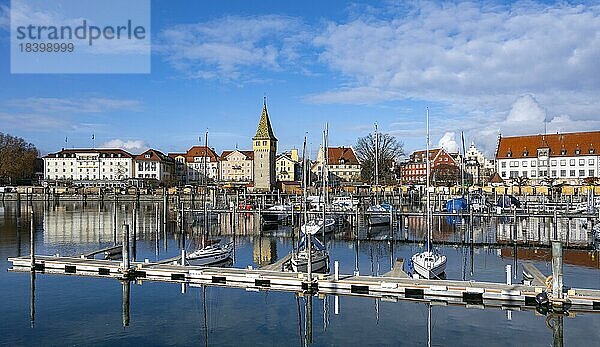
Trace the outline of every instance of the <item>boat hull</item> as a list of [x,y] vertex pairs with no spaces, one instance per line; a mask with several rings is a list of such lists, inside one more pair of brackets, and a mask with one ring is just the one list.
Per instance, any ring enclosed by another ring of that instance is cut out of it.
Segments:
[[389,224],[390,223],[390,219],[389,215],[370,215],[367,222],[369,226],[373,226]]
[[200,266],[205,265],[209,265],[223,262],[228,259],[232,257],[233,247],[230,245],[218,249],[208,250],[204,252],[200,251],[194,252],[185,258],[191,264]]
[[429,262],[423,261],[423,257],[421,257],[421,254],[416,254],[412,256],[412,261],[415,272],[420,276],[427,279],[435,279],[440,277],[440,275],[444,273],[446,268],[446,257],[442,255],[438,255],[440,260],[433,262]]
[[[312,272],[324,272],[327,270],[329,262],[329,256],[326,254],[316,254],[318,255],[313,255],[312,260]],[[303,257],[293,256],[291,262],[292,271],[297,272],[307,272],[307,267],[308,263],[307,259]]]

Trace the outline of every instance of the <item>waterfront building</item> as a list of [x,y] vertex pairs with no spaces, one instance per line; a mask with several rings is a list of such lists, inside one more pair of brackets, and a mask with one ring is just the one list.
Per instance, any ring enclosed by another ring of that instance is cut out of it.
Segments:
[[300,163],[299,164],[298,149],[292,149],[291,151],[283,153],[277,156],[276,161],[276,166],[277,182],[289,182],[299,180],[301,180]]
[[219,157],[213,148],[202,146],[193,146],[185,153],[186,179],[186,184],[195,183],[202,183],[205,168],[204,164],[206,161],[206,176],[210,179],[216,181],[220,180],[219,171]]
[[254,182],[254,189],[257,191],[272,191],[275,185],[276,178],[275,163],[276,165],[277,139],[275,136],[270,121],[265,100],[263,103],[263,107],[261,116],[255,136],[252,138],[253,142],[253,146],[254,158],[253,162]]
[[[425,184],[426,178],[426,150],[420,150],[412,153],[407,160],[400,165],[400,176],[402,184]],[[459,160],[457,155],[453,155],[442,148],[438,148],[429,150],[430,169],[433,177],[434,170],[439,170],[445,172],[449,172],[451,169],[455,171],[459,169]]]
[[186,153],[168,153],[169,157],[173,158],[175,167],[175,173],[177,180],[179,184],[186,184],[187,182],[187,174],[186,157]]
[[134,158],[135,164],[135,178],[142,179],[148,179],[160,181],[162,182],[169,181],[175,176],[175,160],[159,151],[154,149],[148,149],[148,150]]
[[483,153],[475,145],[473,141],[465,154],[465,170],[468,175],[473,178],[473,184],[478,185],[482,185],[487,184],[489,180],[495,171],[495,165],[493,160],[487,159]]
[[[359,179],[361,170],[361,165],[352,147],[328,147],[327,156],[327,168],[330,175],[341,181],[355,181]],[[322,168],[324,161],[324,151],[322,147],[320,147],[318,152],[316,161],[312,164],[311,172],[319,177],[321,176]]]
[[134,156],[126,151],[119,149],[64,149],[55,153],[51,153],[43,157],[44,165],[44,179],[47,183],[52,182],[68,181],[75,182],[82,185],[103,185],[108,186],[121,185],[121,181],[134,177]]
[[581,184],[584,179],[590,177],[598,177],[600,168],[600,130],[591,132],[563,133],[544,135],[536,135],[505,137],[499,136],[496,154],[496,169],[504,180],[526,179],[532,184],[552,181],[553,183]]
[[253,163],[254,153],[253,151],[241,150],[229,150],[223,151],[220,157],[220,178],[222,181],[245,182],[251,182],[253,178],[253,173],[254,167]]

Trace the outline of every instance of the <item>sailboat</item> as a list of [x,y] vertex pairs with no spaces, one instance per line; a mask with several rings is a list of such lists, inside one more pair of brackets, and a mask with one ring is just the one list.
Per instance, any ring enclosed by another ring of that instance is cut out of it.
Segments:
[[[293,253],[290,261],[293,272],[308,272],[310,276],[313,271],[327,271],[329,263],[329,255],[322,243],[317,239],[312,237],[313,235],[327,227],[327,221],[325,218],[320,221],[310,221],[304,224],[301,228],[298,249]],[[307,193],[307,167],[305,158],[306,148],[306,137],[305,135],[303,147],[303,173],[304,221],[308,220],[308,216],[306,203]]]
[[445,272],[447,259],[445,255],[442,255],[432,248],[432,233],[430,219],[430,193],[429,189],[430,173],[429,148],[429,110],[427,107],[427,122],[426,165],[426,216],[427,238],[427,247],[426,251],[414,254],[412,257],[412,261],[415,272],[421,276],[427,279],[439,278],[440,275]]
[[377,123],[375,123],[375,178],[376,200],[377,205],[370,206],[367,210],[367,214],[368,218],[367,222],[369,226],[385,225],[390,223],[390,213],[392,206],[388,204],[380,204],[378,200],[379,200],[379,174],[378,169],[379,155],[378,150],[379,152],[379,137]]
[[[231,257],[233,252],[233,243],[231,242],[223,244],[220,240],[207,240],[208,226],[208,220],[205,216],[204,221],[204,231],[202,235],[202,243],[200,248],[190,253],[186,257],[186,261],[187,261],[195,265],[209,265],[223,262]],[[207,215],[207,185],[208,176],[207,178],[208,131],[205,132],[205,146],[204,169],[204,192],[203,203],[204,215]]]

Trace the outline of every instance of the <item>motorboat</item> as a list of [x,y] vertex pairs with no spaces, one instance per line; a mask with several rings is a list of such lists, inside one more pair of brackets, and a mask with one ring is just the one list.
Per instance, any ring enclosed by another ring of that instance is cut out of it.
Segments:
[[292,209],[291,205],[279,204],[281,205],[275,205],[265,210],[262,215],[264,223],[270,223],[275,224],[280,223],[286,220],[292,213]]
[[329,233],[334,231],[335,225],[335,220],[332,218],[325,218],[324,223],[322,219],[314,219],[309,221],[303,225],[302,224],[301,231],[304,233],[309,233],[312,235],[319,234],[323,232],[323,223],[325,226],[324,233]]
[[368,216],[367,220],[368,226],[373,226],[389,224],[390,222],[390,213],[392,210],[392,206],[386,203],[375,205],[369,207],[366,211]]

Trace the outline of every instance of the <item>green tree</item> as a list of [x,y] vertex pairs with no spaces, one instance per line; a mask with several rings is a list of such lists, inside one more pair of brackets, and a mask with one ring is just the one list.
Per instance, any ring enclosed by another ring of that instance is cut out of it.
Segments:
[[[395,183],[394,163],[398,161],[402,155],[404,155],[403,143],[399,141],[393,136],[389,134],[380,134],[378,142],[378,169],[379,183],[384,184]],[[375,183],[375,134],[369,134],[369,135],[358,139],[356,147],[356,154],[361,163],[361,181]]]
[[35,146],[31,143],[27,143],[24,139],[6,134],[0,132],[0,181],[4,181],[5,183],[12,184],[19,179],[33,178],[34,174],[34,165],[39,153]]

